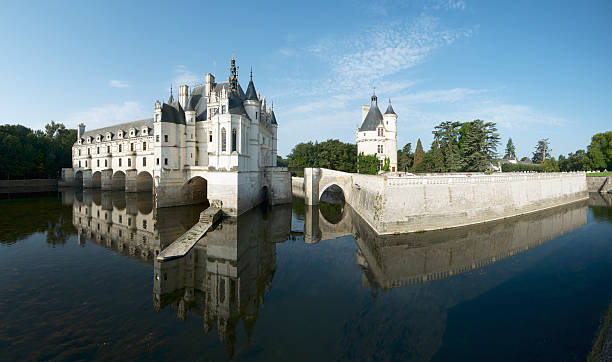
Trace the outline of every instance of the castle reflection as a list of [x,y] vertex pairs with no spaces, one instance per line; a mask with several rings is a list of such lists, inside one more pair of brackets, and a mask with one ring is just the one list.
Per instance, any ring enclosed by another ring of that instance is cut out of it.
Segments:
[[[587,219],[587,202],[580,202],[538,213],[491,223],[433,232],[380,236],[347,205],[336,206],[306,206],[297,199],[292,205],[256,208],[237,218],[226,218],[195,245],[185,257],[159,263],[155,257],[164,248],[194,225],[207,205],[154,209],[150,195],[87,191],[80,193],[63,195],[66,203],[72,203],[74,225],[77,230],[79,244],[84,244],[86,240],[152,265],[154,270],[153,303],[155,310],[174,309],[178,319],[185,320],[191,315],[201,319],[204,332],[209,332],[216,328],[218,337],[226,342],[229,355],[233,357],[237,326],[242,320],[247,334],[251,334],[266,294],[270,289],[276,268],[276,244],[291,239],[302,239],[309,244],[351,235],[357,243],[356,262],[362,272],[362,287],[371,289],[373,294],[393,288],[427,284],[486,266],[521,253],[584,225]],[[463,288],[449,301],[440,302],[440,305],[455,305],[459,299],[472,298],[504,280],[489,280],[478,288]],[[609,200],[605,197],[595,202],[605,203]]]

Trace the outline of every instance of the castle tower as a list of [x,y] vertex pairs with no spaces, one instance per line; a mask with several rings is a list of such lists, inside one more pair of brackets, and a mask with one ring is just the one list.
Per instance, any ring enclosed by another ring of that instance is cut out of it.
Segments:
[[246,93],[246,99],[244,103],[245,109],[248,115],[251,120],[259,122],[261,118],[260,111],[261,111],[260,107],[260,103],[253,81],[252,69],[251,71],[249,84]]
[[189,87],[188,85],[180,85],[179,88],[179,103],[184,110],[186,108],[187,98],[188,100]]

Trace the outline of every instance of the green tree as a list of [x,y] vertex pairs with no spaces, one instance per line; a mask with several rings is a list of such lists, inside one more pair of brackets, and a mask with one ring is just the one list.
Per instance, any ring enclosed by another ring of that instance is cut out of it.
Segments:
[[559,166],[557,162],[554,157],[546,159],[543,163],[544,168],[544,172],[559,172]]
[[358,164],[357,168],[359,173],[364,174],[372,174],[374,175],[378,173],[378,169],[379,161],[375,155],[366,155],[365,156],[363,152],[358,155]]
[[344,143],[338,140],[329,140],[319,143],[308,142],[297,144],[287,157],[289,167],[319,167],[348,172],[356,172],[357,158],[357,148],[355,144]]
[[425,155],[421,142],[420,137],[417,141],[417,145],[415,150],[414,157],[413,168],[416,169],[419,165],[419,164],[423,162]]
[[550,158],[551,151],[550,147],[550,143],[548,138],[544,139],[542,139],[538,141],[538,143],[535,148],[535,150],[533,153],[532,162],[535,163],[543,163],[546,159]]
[[381,169],[381,170],[385,172],[389,172],[390,170],[390,159],[387,157],[385,157],[383,165]]
[[432,144],[431,150],[431,171],[436,172],[446,172],[446,169],[444,163],[444,156],[441,149],[440,148],[436,139]]
[[462,170],[462,162],[459,150],[459,143],[461,123],[459,122],[443,122],[436,126],[435,125],[433,133],[434,139],[438,141],[439,147],[443,153],[445,169],[446,171],[455,172]]
[[513,143],[512,138],[509,138],[506,147],[505,152],[504,159],[511,159],[516,160],[516,158],[515,147]]
[[401,150],[398,150],[398,171],[407,171],[412,165],[414,155],[411,151],[411,143],[407,143]]
[[612,131],[602,133],[598,133],[592,136],[591,142],[587,148],[585,167],[590,170],[601,170],[605,169],[612,170]]
[[473,120],[475,121],[463,123],[460,130],[460,152],[465,171],[485,171],[489,166],[493,158],[496,157],[496,150],[500,138],[495,123],[491,122],[485,122],[481,120]]

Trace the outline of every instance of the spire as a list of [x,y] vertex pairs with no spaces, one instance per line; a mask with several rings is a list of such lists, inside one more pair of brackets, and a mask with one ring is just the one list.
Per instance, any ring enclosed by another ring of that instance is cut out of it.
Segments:
[[246,100],[253,100],[257,101],[259,99],[256,92],[252,78],[252,66],[251,68],[250,79],[248,87],[246,93]]
[[235,57],[232,55],[230,70],[230,75],[229,79],[230,87],[232,93],[237,94],[238,92],[238,67],[236,67],[235,61]]
[[172,85],[171,83],[170,90],[170,96],[168,100],[168,104],[170,104],[174,102],[173,94],[172,89]]
[[377,107],[377,97],[375,93],[375,86],[373,89],[373,93],[371,97],[371,99],[372,107],[376,105]]
[[396,115],[396,114],[392,106],[391,101],[389,98],[389,104],[385,113],[385,115],[390,114]]

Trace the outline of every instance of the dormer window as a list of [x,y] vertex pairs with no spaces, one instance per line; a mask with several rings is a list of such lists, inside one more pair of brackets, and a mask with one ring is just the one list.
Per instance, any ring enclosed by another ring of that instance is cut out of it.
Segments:
[[122,139],[123,137],[123,131],[121,130],[119,130],[117,134],[118,136],[118,138]]
[[97,135],[96,140],[98,142],[102,141],[101,140],[101,135]]
[[134,137],[135,135],[135,129],[131,128],[133,129],[130,129],[129,133],[130,137]]
[[87,138],[87,143],[91,143],[92,139],[91,136]]
[[79,145],[83,144],[82,143],[82,139],[79,139],[78,142]]
[[110,132],[107,132],[106,136],[106,140],[109,141],[112,139],[112,136]]
[[147,135],[148,133],[148,127],[143,127],[141,131],[142,135]]

